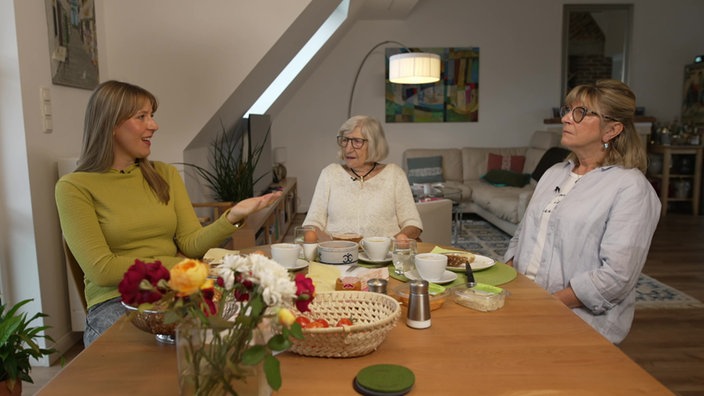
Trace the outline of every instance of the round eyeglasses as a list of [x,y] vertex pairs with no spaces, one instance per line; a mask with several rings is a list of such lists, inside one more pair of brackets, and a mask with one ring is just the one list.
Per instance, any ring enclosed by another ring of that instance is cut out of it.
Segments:
[[571,112],[571,116],[575,123],[580,123],[588,115],[593,115],[597,116],[613,121],[619,121],[611,116],[601,115],[582,106],[579,106],[572,108],[564,104],[560,109],[560,118]]
[[368,139],[358,138],[350,138],[343,136],[337,136],[337,142],[340,147],[346,147],[348,143],[351,143],[353,148],[355,149],[359,149],[363,147],[364,143],[368,141]]

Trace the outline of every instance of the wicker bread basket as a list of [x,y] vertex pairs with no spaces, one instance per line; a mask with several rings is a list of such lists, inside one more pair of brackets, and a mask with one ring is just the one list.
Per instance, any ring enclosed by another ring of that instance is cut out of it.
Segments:
[[[384,340],[387,334],[396,324],[401,312],[400,304],[393,298],[384,294],[359,291],[318,292],[310,306],[311,311],[304,314],[311,319],[323,318],[330,323],[332,327],[303,329],[304,340],[295,340],[290,350],[300,355],[320,357],[351,357],[360,356],[373,352]],[[338,320],[351,317],[354,321],[353,326],[334,327]]]

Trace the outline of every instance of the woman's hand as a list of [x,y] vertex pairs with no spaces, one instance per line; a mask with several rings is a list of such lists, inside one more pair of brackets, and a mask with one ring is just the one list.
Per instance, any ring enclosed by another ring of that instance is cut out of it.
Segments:
[[282,193],[281,191],[277,191],[257,197],[250,198],[240,201],[231,208],[228,212],[227,219],[230,223],[235,224],[244,220],[248,216],[275,203]]

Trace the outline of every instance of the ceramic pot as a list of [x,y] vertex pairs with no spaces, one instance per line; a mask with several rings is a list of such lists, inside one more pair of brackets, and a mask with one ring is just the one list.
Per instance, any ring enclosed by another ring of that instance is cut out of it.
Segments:
[[7,381],[0,381],[0,396],[20,396],[22,393],[22,382],[20,381],[16,382],[12,392],[8,387]]

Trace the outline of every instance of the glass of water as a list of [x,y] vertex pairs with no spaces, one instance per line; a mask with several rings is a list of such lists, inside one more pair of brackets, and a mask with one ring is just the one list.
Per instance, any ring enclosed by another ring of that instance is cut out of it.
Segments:
[[417,244],[415,240],[401,239],[394,239],[392,242],[392,258],[395,274],[402,275],[406,272],[413,270],[413,263],[414,257],[417,251]]

